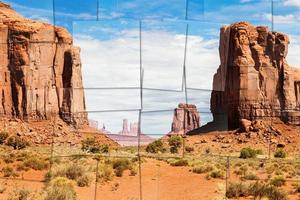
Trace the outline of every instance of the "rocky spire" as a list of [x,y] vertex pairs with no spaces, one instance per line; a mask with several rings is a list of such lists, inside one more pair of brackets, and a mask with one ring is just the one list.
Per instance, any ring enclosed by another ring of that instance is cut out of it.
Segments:
[[174,113],[172,125],[170,134],[184,134],[187,132],[197,128],[200,127],[200,117],[196,106],[192,104],[186,104],[180,103],[178,106],[178,108],[175,108]]

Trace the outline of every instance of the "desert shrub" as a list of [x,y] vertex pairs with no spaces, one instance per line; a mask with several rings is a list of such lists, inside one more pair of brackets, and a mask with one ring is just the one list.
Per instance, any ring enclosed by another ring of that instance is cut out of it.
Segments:
[[252,195],[254,199],[261,199],[265,197],[268,199],[277,200],[287,200],[287,196],[285,192],[272,185],[268,184],[264,184],[259,182],[256,182],[249,187],[250,194]]
[[9,146],[13,147],[15,149],[22,149],[28,146],[29,144],[25,139],[18,136],[12,136],[8,138],[6,144]]
[[46,180],[49,181],[57,177],[65,177],[76,182],[78,186],[82,186],[81,187],[85,186],[89,186],[92,181],[93,178],[88,171],[83,165],[77,163],[74,163],[70,164],[62,164],[54,166],[51,171],[46,174]]
[[132,161],[126,158],[118,158],[120,159],[116,159],[112,161],[112,166],[114,170],[115,174],[117,177],[121,177],[122,176],[124,171],[131,168],[132,164],[133,164]]
[[14,154],[6,154],[2,156],[1,156],[3,161],[7,164],[12,163],[15,161],[15,157]]
[[0,144],[4,144],[6,140],[8,137],[8,133],[4,131],[0,132]]
[[288,200],[287,194],[282,190],[277,188],[278,187],[270,186],[267,189],[268,197],[269,199],[274,200]]
[[8,199],[9,200],[33,200],[35,199],[33,195],[32,194],[33,192],[27,189],[21,188],[23,189],[15,189]]
[[16,170],[19,171],[27,171],[31,168],[25,166],[23,163],[19,163],[18,165],[17,163]]
[[107,164],[99,164],[98,169],[97,178],[97,182],[104,182],[111,181],[114,175],[114,172],[112,166]]
[[170,152],[173,153],[178,153],[178,149],[182,146],[182,137],[180,136],[174,135],[176,136],[171,136],[168,140],[168,141],[170,148]]
[[274,177],[274,178],[270,180],[270,184],[277,187],[281,187],[281,186],[285,185],[286,181],[284,177],[282,176],[278,176]]
[[109,151],[109,146],[106,144],[101,144],[97,141],[96,140],[95,138],[86,138],[86,139],[81,141],[82,147],[81,149],[84,151],[90,152],[93,153],[108,153]]
[[74,182],[64,177],[56,177],[56,178],[50,181],[46,188],[46,195],[45,200],[75,200],[77,199],[77,195],[74,188]]
[[88,174],[83,174],[83,175],[78,177],[76,181],[78,186],[81,187],[86,187],[90,185],[93,179],[92,175],[87,173]]
[[277,158],[285,158],[286,156],[286,152],[281,148],[280,148],[276,150],[274,154],[274,157]]
[[13,168],[9,166],[5,166],[7,167],[3,167],[1,171],[2,172],[4,177],[9,177],[13,176],[14,177],[18,176],[18,174],[16,174]]
[[229,185],[226,192],[226,197],[228,198],[245,197],[249,196],[249,190],[248,186],[240,182],[238,183],[229,183]]
[[179,160],[175,160],[175,161],[170,163],[171,166],[188,166],[188,161],[185,159],[177,159]]
[[128,175],[133,176],[137,175],[138,169],[137,165],[133,164],[131,165],[129,171],[130,169],[130,174]]
[[43,170],[48,168],[49,164],[44,158],[31,157],[31,158],[25,160],[23,164],[24,166],[25,167],[30,168],[36,170]]
[[249,158],[254,158],[259,154],[261,153],[261,150],[256,150],[249,147],[245,148],[243,148],[240,152],[240,158],[246,159]]
[[166,151],[166,149],[164,147],[163,142],[159,139],[160,140],[156,140],[147,145],[146,150],[149,153],[155,153],[162,152],[162,153]]
[[259,177],[256,175],[252,173],[249,173],[245,175],[241,178],[244,180],[259,180]]
[[209,172],[213,170],[213,167],[210,165],[199,165],[201,166],[197,166],[193,167],[192,171],[193,173],[197,173],[200,174]]
[[214,170],[210,172],[207,176],[207,179],[214,178],[221,178],[219,179],[224,178],[225,173],[224,172],[224,171],[216,169],[214,169]]
[[293,186],[295,190],[296,193],[300,193],[300,182],[296,182],[298,183],[293,184]]
[[235,174],[245,176],[248,170],[248,167],[245,165],[243,165],[239,167],[239,169],[234,171]]
[[194,147],[188,146],[186,146],[185,149],[185,151],[189,153],[194,151]]

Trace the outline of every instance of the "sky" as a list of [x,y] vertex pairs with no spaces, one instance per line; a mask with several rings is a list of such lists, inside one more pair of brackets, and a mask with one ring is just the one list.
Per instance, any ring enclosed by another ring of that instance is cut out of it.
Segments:
[[[200,113],[201,124],[203,125],[212,120],[209,106],[213,75],[216,71],[220,63],[218,49],[220,27],[238,21],[249,21],[256,25],[266,25],[271,30],[288,33],[291,40],[288,57],[289,64],[296,67],[300,65],[300,0],[236,0],[121,0],[74,0],[70,1],[62,0],[45,0],[41,1],[33,0],[9,0],[4,2],[8,2],[21,14],[32,19],[44,21],[65,27],[73,34],[74,44],[81,47],[81,53],[83,76],[87,108],[89,112],[89,118],[98,121],[100,129],[103,123],[109,131],[116,133],[121,130],[123,118],[127,118],[129,122],[139,121],[139,109],[142,109],[141,120],[141,128],[144,133],[157,136],[170,132],[173,115],[173,109],[181,102],[195,103]],[[182,89],[184,81],[188,89],[185,93]],[[186,68],[186,80],[183,79],[184,64]],[[142,95],[139,88],[142,82],[143,89]],[[141,66],[143,75],[141,80]]]

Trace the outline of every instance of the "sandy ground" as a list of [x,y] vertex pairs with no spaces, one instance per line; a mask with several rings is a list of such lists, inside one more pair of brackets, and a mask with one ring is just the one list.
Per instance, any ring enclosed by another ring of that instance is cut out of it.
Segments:
[[[139,199],[141,194],[143,200],[153,200],[157,199],[170,200],[196,200],[203,199],[207,200],[214,199],[221,199],[224,195],[225,181],[220,179],[210,180],[206,180],[205,175],[194,174],[186,167],[173,167],[162,161],[158,161],[153,159],[147,159],[142,165],[142,174],[141,178],[142,184],[142,194],[140,192],[140,177],[138,173],[136,176],[129,176],[129,172],[125,172],[122,178],[115,177],[111,182],[104,184],[97,183],[97,191],[96,200],[134,200]],[[34,181],[21,180],[21,176],[19,179],[1,179],[0,184],[8,189],[0,195],[0,199],[6,200],[14,188],[25,188],[34,191],[38,191],[42,190],[44,186],[43,177],[46,172],[30,170],[30,171],[23,174],[24,179],[29,179]],[[80,200],[90,200],[94,199],[95,193],[95,184],[93,184],[89,187],[76,187],[76,191]]]

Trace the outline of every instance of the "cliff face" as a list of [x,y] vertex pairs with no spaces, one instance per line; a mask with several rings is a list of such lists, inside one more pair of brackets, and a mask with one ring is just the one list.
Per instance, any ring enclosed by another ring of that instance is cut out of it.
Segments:
[[191,104],[182,104],[182,103],[178,105],[178,108],[175,108],[174,113],[172,125],[170,134],[184,134],[192,130],[200,127],[200,117],[196,106]]
[[299,110],[300,100],[300,70],[292,67],[288,65],[286,58],[288,51],[289,39],[287,35],[276,32],[269,32],[268,27],[260,26],[256,27],[246,22],[240,22],[228,26],[222,27],[220,34],[220,44],[219,48],[221,64],[217,72],[214,76],[213,85],[214,90],[211,95],[211,110],[215,119],[220,114],[228,114],[228,126],[230,129],[237,128],[241,119],[246,119],[250,120],[261,119],[279,118],[285,122],[292,124],[300,124],[300,114]]
[[83,88],[81,70],[80,49],[72,45],[72,37],[65,29],[40,22],[27,19],[16,13],[10,6],[0,2],[0,103],[0,114],[5,117],[14,117],[26,120],[39,120],[46,119],[54,115],[60,116],[66,122],[78,126],[87,124],[87,114],[85,111],[85,102],[83,90],[78,88]]

